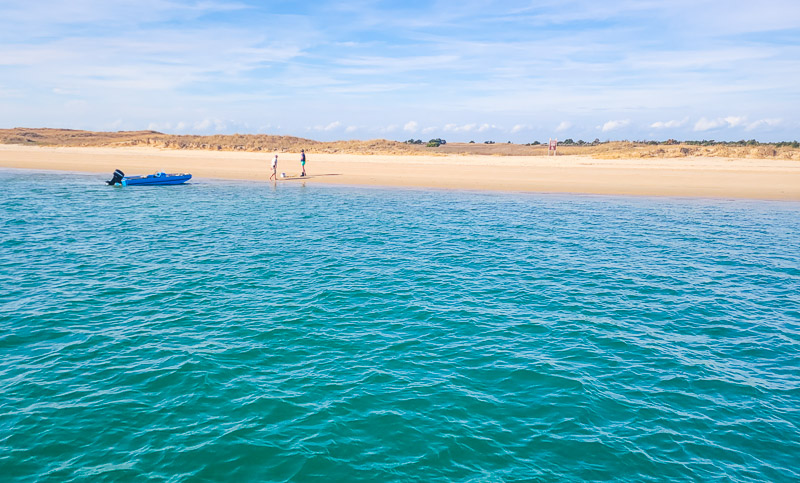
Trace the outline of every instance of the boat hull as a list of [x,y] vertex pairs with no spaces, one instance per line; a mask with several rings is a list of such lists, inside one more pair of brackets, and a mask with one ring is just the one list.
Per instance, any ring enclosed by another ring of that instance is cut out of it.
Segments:
[[172,174],[158,173],[153,175],[124,177],[121,181],[122,186],[150,186],[173,185],[181,184],[191,179],[192,175],[190,174]]

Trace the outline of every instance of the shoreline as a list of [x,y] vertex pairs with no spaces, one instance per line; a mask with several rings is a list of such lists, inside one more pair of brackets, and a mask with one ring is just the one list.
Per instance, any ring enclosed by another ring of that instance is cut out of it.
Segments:
[[[438,155],[432,156],[325,154],[308,154],[307,178],[296,177],[300,173],[299,153],[279,153],[278,173],[285,172],[288,178],[279,179],[279,183],[300,182],[360,186],[408,187],[489,191],[572,194],[623,195],[711,198],[729,198],[800,201],[800,162],[793,160],[771,159],[691,157],[681,158],[640,158],[600,159],[575,155],[551,157],[527,156]],[[246,152],[187,150],[169,150],[145,147],[38,147],[0,144],[0,167],[9,168],[96,173],[110,176],[115,168],[130,174],[148,174],[156,171],[192,173],[195,177],[269,182],[271,152]]]

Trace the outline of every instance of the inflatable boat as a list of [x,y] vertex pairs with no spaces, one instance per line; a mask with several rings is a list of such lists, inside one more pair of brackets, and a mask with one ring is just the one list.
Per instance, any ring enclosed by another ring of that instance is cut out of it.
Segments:
[[181,184],[191,179],[192,175],[187,173],[173,174],[169,174],[162,172],[158,172],[150,175],[132,176],[126,176],[121,170],[117,169],[114,173],[112,179],[105,182],[109,185],[118,186],[144,186],[167,185],[174,185]]

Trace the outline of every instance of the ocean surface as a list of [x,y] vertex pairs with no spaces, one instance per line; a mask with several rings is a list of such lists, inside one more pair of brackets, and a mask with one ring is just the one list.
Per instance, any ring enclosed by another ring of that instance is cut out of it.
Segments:
[[448,481],[796,481],[800,480],[800,204],[785,202],[486,193],[196,180],[182,187],[104,187],[104,176],[0,169],[0,481]]

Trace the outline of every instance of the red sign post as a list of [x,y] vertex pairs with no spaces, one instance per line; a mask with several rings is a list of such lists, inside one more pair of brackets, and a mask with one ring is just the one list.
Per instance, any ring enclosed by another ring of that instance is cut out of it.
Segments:
[[550,139],[549,142],[549,150],[548,155],[549,155],[551,151],[553,155],[556,155],[557,145],[557,139]]

